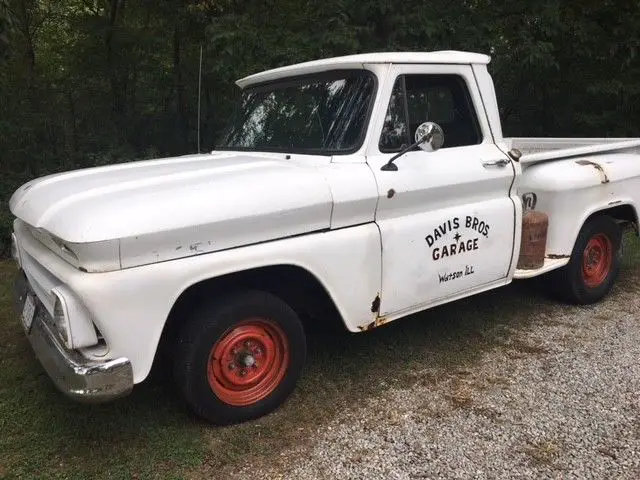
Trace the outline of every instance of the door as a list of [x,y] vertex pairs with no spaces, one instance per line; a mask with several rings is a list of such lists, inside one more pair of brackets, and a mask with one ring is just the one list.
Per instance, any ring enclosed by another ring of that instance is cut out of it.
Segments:
[[[509,195],[516,171],[507,156],[495,146],[471,67],[459,65],[399,65],[391,67],[387,111],[377,127],[380,134],[377,146],[367,160],[373,170],[379,189],[379,197],[376,219],[381,235],[383,264],[380,315],[399,314],[485,289],[495,284],[506,283],[514,253],[515,203]],[[397,171],[381,171],[381,167],[396,153],[413,142],[416,128],[425,121],[437,122],[444,131],[444,146],[435,152],[411,151],[396,160]]]

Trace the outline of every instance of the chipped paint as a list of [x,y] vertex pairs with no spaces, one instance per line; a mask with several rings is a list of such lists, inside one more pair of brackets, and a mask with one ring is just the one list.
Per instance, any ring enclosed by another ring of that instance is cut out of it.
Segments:
[[602,184],[609,183],[609,179],[606,173],[601,165],[597,163],[587,160],[577,160],[575,163],[579,165],[585,166],[589,165],[594,167],[600,173],[602,178],[601,182]]
[[615,200],[617,201],[612,201],[607,204],[610,206],[616,205],[619,204],[623,202],[620,200]]
[[561,259],[570,258],[570,255],[558,254],[547,254],[545,257],[549,259]]
[[387,193],[387,198],[393,198],[395,194],[395,190],[393,189],[389,189]]

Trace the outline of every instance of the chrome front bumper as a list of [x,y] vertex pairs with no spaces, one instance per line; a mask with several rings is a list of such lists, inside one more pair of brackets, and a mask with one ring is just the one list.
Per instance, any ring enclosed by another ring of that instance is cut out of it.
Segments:
[[[88,360],[76,351],[67,349],[58,339],[49,325],[49,314],[36,297],[36,313],[27,336],[38,359],[59,390],[75,400],[88,403],[98,403],[112,400],[128,395],[133,387],[133,373],[130,360],[123,358],[101,361]],[[14,307],[20,319],[27,294],[32,295],[28,282],[21,270],[16,277],[14,288]]]

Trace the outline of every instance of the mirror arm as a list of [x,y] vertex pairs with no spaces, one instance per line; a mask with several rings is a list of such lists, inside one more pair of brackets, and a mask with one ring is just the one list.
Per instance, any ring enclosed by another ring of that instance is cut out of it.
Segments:
[[430,139],[431,135],[427,134],[427,135],[423,136],[420,140],[405,148],[395,155],[384,165],[381,168],[382,171],[397,171],[398,168],[393,162],[398,158],[419,145]]

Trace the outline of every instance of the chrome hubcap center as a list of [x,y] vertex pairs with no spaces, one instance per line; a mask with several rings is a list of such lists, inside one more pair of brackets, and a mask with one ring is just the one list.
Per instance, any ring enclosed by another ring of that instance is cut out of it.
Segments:
[[243,366],[248,367],[252,367],[256,362],[255,357],[252,355],[247,353],[241,357],[240,362]]

